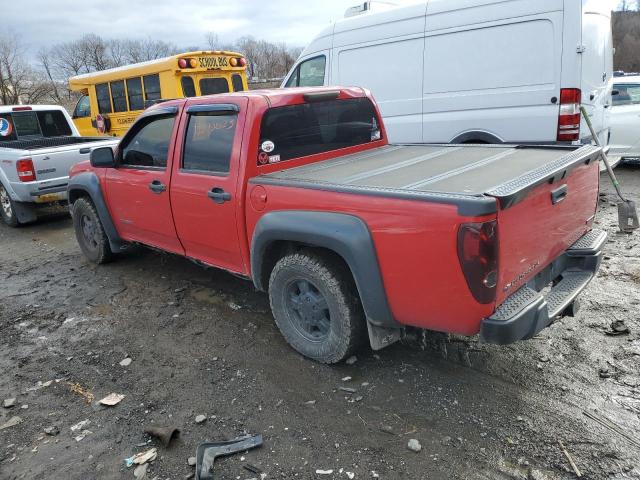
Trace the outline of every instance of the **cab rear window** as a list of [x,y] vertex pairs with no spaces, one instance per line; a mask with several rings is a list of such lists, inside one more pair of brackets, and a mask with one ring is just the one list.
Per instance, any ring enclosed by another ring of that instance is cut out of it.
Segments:
[[260,151],[258,157],[258,164],[276,163],[282,161],[368,143],[381,139],[379,123],[374,106],[368,98],[357,98],[355,99],[323,101],[298,105],[272,108],[267,111],[262,119],[261,130]]
[[57,110],[49,111],[29,111],[0,114],[0,142],[29,138],[40,137],[47,137],[68,136],[72,135],[71,129],[67,120],[63,113]]

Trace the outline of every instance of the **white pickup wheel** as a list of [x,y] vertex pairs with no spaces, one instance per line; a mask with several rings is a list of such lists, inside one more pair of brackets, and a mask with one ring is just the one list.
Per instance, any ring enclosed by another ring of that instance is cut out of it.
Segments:
[[0,215],[4,223],[11,227],[17,227],[19,224],[16,214],[13,202],[8,193],[2,184],[0,184]]
[[366,338],[366,327],[363,310],[356,292],[355,285],[349,271],[342,265],[330,257],[309,252],[300,252],[283,257],[277,262],[270,276],[269,291],[271,307],[276,323],[287,342],[296,350],[303,355],[320,362],[330,364],[339,362],[352,354]]

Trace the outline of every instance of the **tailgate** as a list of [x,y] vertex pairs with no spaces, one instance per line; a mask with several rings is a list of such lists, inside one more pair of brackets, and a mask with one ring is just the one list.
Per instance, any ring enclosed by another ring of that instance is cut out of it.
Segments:
[[499,241],[499,271],[497,297],[498,305],[551,263],[590,229],[597,208],[599,184],[598,148],[584,147],[552,163],[531,172],[487,192],[499,200],[500,208],[498,215]]

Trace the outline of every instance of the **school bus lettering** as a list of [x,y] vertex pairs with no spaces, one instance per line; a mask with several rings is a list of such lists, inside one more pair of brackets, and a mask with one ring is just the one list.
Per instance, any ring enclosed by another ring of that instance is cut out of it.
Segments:
[[136,117],[127,117],[125,118],[119,118],[117,119],[117,123],[120,125],[125,125],[133,123],[135,121]]
[[215,56],[213,57],[199,57],[198,60],[200,68],[217,68],[228,67],[229,65],[228,57],[224,56]]

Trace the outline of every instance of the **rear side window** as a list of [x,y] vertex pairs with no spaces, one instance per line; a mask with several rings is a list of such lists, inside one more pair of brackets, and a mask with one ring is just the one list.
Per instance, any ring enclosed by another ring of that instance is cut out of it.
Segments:
[[112,113],[112,109],[108,84],[104,83],[105,84],[97,84],[95,87],[99,113],[104,114]]
[[227,80],[224,78],[204,78],[200,79],[199,83],[201,95],[207,95],[223,93],[229,93],[229,86]]
[[17,139],[17,136],[11,115],[4,114],[0,114],[0,142],[12,141]]
[[232,80],[233,90],[235,92],[243,91],[244,89],[243,81],[241,75],[237,74],[233,74],[232,76]]
[[161,99],[161,92],[159,76],[158,74],[143,76],[145,99],[148,101],[153,100],[157,100]]
[[185,142],[182,167],[186,170],[191,170],[224,174],[229,172],[231,156],[238,115],[233,114],[217,115],[209,113],[190,115]]
[[55,111],[36,111],[43,137],[70,136],[72,133],[67,119],[61,111],[53,110]]
[[37,116],[35,112],[17,112],[13,114],[14,126],[18,137],[41,135],[42,133],[39,124]]
[[193,78],[189,76],[181,77],[181,84],[183,92],[184,97],[195,97],[196,95],[195,86]]
[[127,112],[127,102],[125,92],[124,80],[120,80],[122,81],[111,82],[111,92],[113,103],[114,112]]
[[272,163],[372,142],[381,138],[378,119],[372,103],[367,97],[344,100],[335,100],[274,108],[267,111],[262,119],[260,143],[261,152],[258,157],[259,164]]
[[130,110],[134,111],[137,110],[144,110],[144,101],[142,91],[142,83],[140,77],[137,77],[126,80],[128,97]]
[[613,90],[618,93],[612,96],[613,101],[613,105],[627,105],[640,104],[640,84],[621,84],[617,85],[614,85]]

